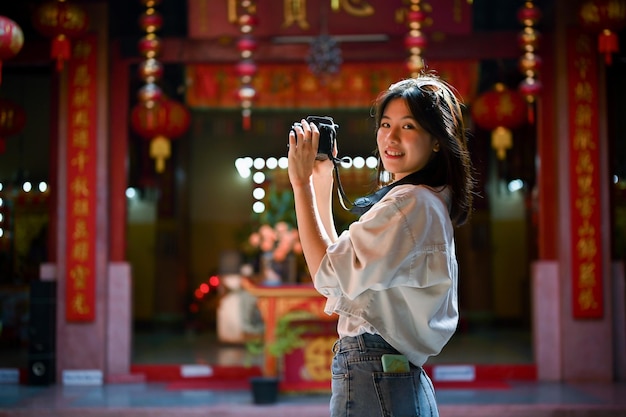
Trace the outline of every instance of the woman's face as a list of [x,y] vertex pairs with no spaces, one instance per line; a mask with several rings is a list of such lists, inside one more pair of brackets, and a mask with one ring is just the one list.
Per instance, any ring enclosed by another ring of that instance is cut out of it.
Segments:
[[377,146],[385,170],[393,174],[396,181],[423,168],[433,156],[433,152],[439,150],[438,141],[422,128],[413,117],[404,99],[396,98],[388,103],[381,118],[380,125],[377,131]]

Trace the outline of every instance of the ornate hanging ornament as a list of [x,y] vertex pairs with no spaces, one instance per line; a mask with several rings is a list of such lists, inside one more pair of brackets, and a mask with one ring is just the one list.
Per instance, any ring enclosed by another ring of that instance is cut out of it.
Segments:
[[52,38],[51,53],[51,58],[56,60],[56,67],[58,71],[62,70],[64,62],[71,57],[71,45],[70,40],[79,37],[87,31],[89,22],[86,12],[80,7],[70,3],[65,0],[53,0],[41,4],[34,13],[33,22],[34,27],[44,36]]
[[589,0],[583,2],[580,7],[578,15],[581,25],[588,30],[598,34],[598,51],[604,55],[606,65],[612,65],[612,54],[619,51],[619,41],[617,33],[626,26],[626,0]]
[[6,138],[20,133],[26,124],[26,114],[24,109],[19,104],[7,99],[0,99],[0,154],[4,153],[6,149]]
[[256,97],[256,91],[253,85],[253,78],[256,74],[258,70],[257,66],[253,60],[253,53],[257,47],[257,43],[252,34],[254,27],[258,25],[258,20],[256,14],[256,3],[252,0],[242,0],[240,4],[242,13],[237,20],[241,34],[241,36],[237,44],[241,59],[236,66],[236,70],[237,74],[240,78],[240,86],[237,95],[241,104],[242,112],[242,123],[244,130],[249,130],[251,126],[251,110],[254,98]]
[[506,158],[506,151],[512,147],[513,143],[513,139],[511,129],[521,126],[525,121],[525,111],[526,103],[524,99],[518,91],[508,89],[503,83],[497,83],[492,90],[486,92],[479,96],[474,103],[471,110],[472,117],[476,124],[483,129],[492,131],[491,144],[496,151],[498,159],[503,160]]
[[332,75],[339,72],[342,62],[342,54],[337,41],[329,35],[323,34],[313,39],[310,46],[310,50],[307,59],[308,69],[319,78],[323,78],[328,75]]
[[2,80],[1,75],[2,65],[2,61],[5,61],[15,56],[22,48],[24,41],[23,33],[19,25],[12,20],[4,16],[0,16],[0,85]]
[[406,20],[409,31],[404,39],[404,45],[409,54],[406,64],[410,76],[415,77],[424,69],[425,65],[422,55],[427,43],[427,39],[422,30],[427,19],[426,14],[425,5],[421,4],[421,0],[411,0],[406,15]]
[[524,26],[518,38],[522,54],[518,62],[519,68],[522,73],[525,77],[519,85],[519,90],[527,102],[528,118],[529,123],[533,124],[535,119],[535,113],[534,106],[537,98],[540,94],[542,89],[542,84],[538,78],[542,63],[541,59],[537,53],[540,39],[540,33],[536,30],[536,26],[541,18],[541,12],[534,4],[532,0],[527,0],[517,13],[518,21]]

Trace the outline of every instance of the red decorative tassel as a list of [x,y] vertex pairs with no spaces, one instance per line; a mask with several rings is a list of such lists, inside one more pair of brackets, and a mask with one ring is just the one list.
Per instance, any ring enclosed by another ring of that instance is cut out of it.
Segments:
[[56,67],[59,72],[63,69],[63,61],[69,59],[71,55],[70,48],[70,41],[65,35],[61,34],[56,37],[52,40],[51,57],[57,60],[57,64]]
[[599,52],[603,53],[605,57],[605,62],[608,66],[612,64],[612,53],[619,51],[619,41],[617,35],[609,29],[605,29],[599,34],[598,39],[598,48]]
[[242,121],[243,129],[247,131],[250,130],[251,126],[251,113],[249,110],[247,111],[244,110],[242,113]]

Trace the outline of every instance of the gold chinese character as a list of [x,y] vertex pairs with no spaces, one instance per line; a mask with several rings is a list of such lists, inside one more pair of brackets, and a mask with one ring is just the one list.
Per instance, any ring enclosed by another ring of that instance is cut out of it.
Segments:
[[82,293],[78,293],[74,295],[74,298],[71,303],[73,311],[81,315],[85,315],[89,313],[90,309],[86,302],[85,295]]
[[595,149],[596,145],[593,141],[591,131],[587,128],[580,127],[575,129],[574,133],[573,144],[574,149],[581,151],[586,151]]
[[575,206],[582,217],[586,219],[590,217],[593,214],[596,203],[595,197],[591,196],[583,196],[576,198]]
[[575,94],[575,102],[584,102],[588,103],[592,102],[594,90],[590,82],[586,81],[579,81],[576,85],[574,90]]
[[592,289],[583,289],[579,294],[578,298],[578,302],[579,306],[582,310],[588,310],[597,308],[598,305],[596,301]]
[[89,276],[89,269],[82,265],[75,265],[70,272],[70,277],[73,288],[80,290],[85,289],[86,287],[87,280]]
[[306,7],[306,0],[284,0],[284,20],[282,25],[283,29],[295,24],[296,22],[301,29],[309,29],[309,24],[307,20]]
[[89,259],[89,242],[85,240],[81,240],[74,243],[72,247],[71,255],[72,259],[83,262]]
[[322,381],[327,379],[328,375],[328,370],[332,361],[332,354],[327,347],[333,343],[333,336],[318,336],[306,344],[303,348],[303,360],[308,376],[314,381]]
[[588,237],[595,237],[595,227],[590,223],[588,219],[585,219],[582,223],[578,228],[578,236],[581,237],[587,236]]
[[608,17],[609,17],[611,21],[623,21],[626,17],[626,6],[624,3],[617,1],[610,1],[606,6],[606,13]]
[[74,200],[72,207],[72,214],[76,216],[85,216],[89,215],[90,212],[89,207],[89,201],[86,199],[82,198],[78,198]]
[[575,170],[578,175],[584,174],[592,174],[594,171],[594,164],[591,158],[591,154],[586,151],[579,153],[576,161]]
[[87,64],[82,64],[77,66],[72,83],[74,86],[78,86],[85,87],[89,86],[91,82],[91,78]]
[[87,223],[85,219],[76,219],[75,223],[74,224],[74,229],[72,234],[72,238],[75,240],[84,239],[88,237],[88,230]]
[[578,193],[581,195],[589,195],[593,194],[592,181],[592,176],[587,174],[588,175],[579,175],[576,179],[577,184],[578,188]]
[[592,288],[596,286],[597,280],[596,282],[595,264],[592,262],[585,262],[580,265],[579,272],[579,286],[582,288]]
[[373,7],[365,1],[361,0],[332,0],[335,5],[333,9],[337,11],[343,8],[349,15],[360,17],[365,17],[373,15],[375,11]]
[[576,248],[579,258],[584,259],[590,259],[594,257],[597,252],[597,248],[595,239],[589,237],[580,238],[577,242]]
[[84,149],[88,147],[89,143],[89,131],[85,128],[76,128],[72,130],[71,138],[71,142],[72,146],[78,147]]
[[85,88],[76,88],[73,92],[72,102],[73,106],[78,107],[87,107],[91,105],[89,94],[89,90]]
[[75,197],[84,197],[89,196],[90,192],[89,191],[89,185],[87,179],[83,176],[76,176],[70,185],[70,190]]
[[90,43],[86,41],[77,41],[74,47],[74,52],[73,54],[75,58],[80,59],[85,59],[89,57],[92,52],[92,48]]
[[74,127],[88,127],[90,123],[88,110],[84,109],[77,109],[73,112],[72,125]]
[[85,153],[84,151],[79,151],[76,155],[76,156],[71,159],[71,165],[77,167],[79,172],[83,172],[86,165],[89,159],[89,158]]

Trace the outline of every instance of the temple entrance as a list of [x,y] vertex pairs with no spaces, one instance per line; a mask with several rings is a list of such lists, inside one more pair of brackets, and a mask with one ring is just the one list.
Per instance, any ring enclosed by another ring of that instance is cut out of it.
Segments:
[[[193,135],[175,143],[171,169],[165,175],[182,172],[188,180],[183,186],[163,192],[139,187],[129,200],[128,258],[134,268],[134,327],[133,364],[170,363],[177,361],[173,352],[181,353],[179,363],[197,358],[209,363],[219,360],[228,363],[241,359],[245,352],[243,346],[250,322],[242,313],[241,304],[233,303],[231,309],[222,307],[236,298],[244,303],[250,298],[236,281],[244,266],[245,275],[261,281],[262,252],[251,250],[249,240],[267,221],[274,227],[278,220],[288,219],[294,203],[287,197],[290,190],[285,170],[267,168],[268,160],[286,155],[285,140],[290,124],[311,112],[267,111],[259,109],[254,112],[252,133],[241,130],[239,110],[193,110]],[[457,231],[457,248],[460,267],[460,301],[462,317],[458,332],[443,352],[429,363],[524,364],[533,364],[530,315],[530,263],[534,254],[531,194],[526,178],[512,178],[515,169],[502,174],[503,166],[495,157],[489,145],[490,136],[479,133],[472,139],[476,161],[490,161],[479,173],[482,185],[472,221]],[[350,110],[322,109],[319,114],[331,114],[339,127],[338,143],[344,155],[366,159],[375,145],[367,108]],[[365,194],[371,189],[372,169],[365,166],[340,169],[341,180],[350,199]],[[294,254],[295,273],[281,278],[287,285],[311,283],[300,255]],[[263,161],[244,178],[238,169],[236,161],[246,157]],[[254,189],[264,188],[265,197],[257,200],[265,203],[264,215],[254,213]],[[221,335],[218,329],[226,313],[232,330],[240,328],[238,335]],[[337,204],[335,210],[342,222],[337,228],[343,229],[354,219]],[[165,211],[160,206],[159,194],[171,197],[172,210]],[[265,178],[260,185],[254,183],[254,172],[263,172]]]

